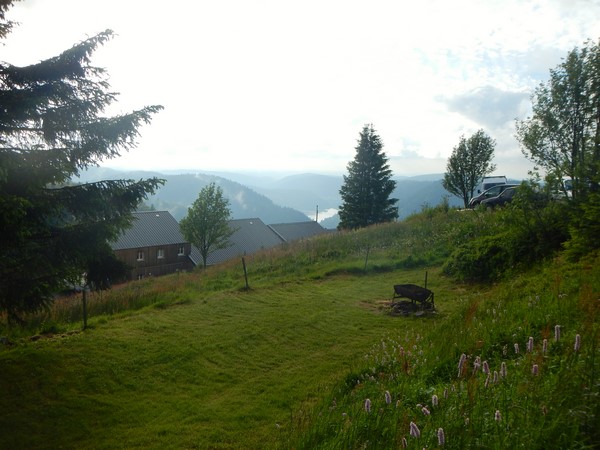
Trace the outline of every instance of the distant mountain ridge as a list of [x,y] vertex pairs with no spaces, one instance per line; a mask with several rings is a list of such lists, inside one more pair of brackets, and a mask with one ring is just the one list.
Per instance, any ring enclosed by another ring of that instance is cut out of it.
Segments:
[[120,171],[104,168],[91,168],[72,181],[87,182],[115,179],[136,179],[154,177],[165,179],[167,183],[145,202],[158,210],[167,210],[179,221],[187,214],[187,210],[197,198],[201,189],[213,181],[222,188],[225,196],[229,199],[233,219],[239,219],[257,217],[267,224],[301,222],[309,220],[308,216],[299,211],[287,206],[276,205],[272,200],[248,187],[238,183],[216,175],[202,174],[164,174],[157,172],[131,171]]
[[[80,181],[97,181],[103,179],[137,179],[155,176],[167,180],[166,184],[146,202],[157,209],[168,210],[178,221],[187,214],[187,209],[197,197],[201,189],[209,183],[214,182],[221,186],[231,205],[233,219],[259,217],[265,224],[303,222],[315,217],[318,208],[320,223],[323,227],[332,229],[337,227],[340,218],[335,213],[341,204],[340,189],[343,183],[343,176],[306,173],[277,177],[270,174],[250,174],[222,172],[165,174],[157,172],[131,171],[120,171],[104,168],[92,168],[82,174]],[[399,218],[403,219],[427,206],[435,206],[440,204],[446,196],[451,207],[462,207],[462,200],[449,194],[442,186],[443,174],[429,174],[410,177],[402,176],[394,178],[397,186],[391,197],[398,198]],[[520,180],[510,180],[516,183]]]

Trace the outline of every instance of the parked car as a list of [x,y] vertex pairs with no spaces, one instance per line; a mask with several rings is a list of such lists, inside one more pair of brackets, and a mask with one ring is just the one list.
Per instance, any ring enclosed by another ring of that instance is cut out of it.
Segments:
[[513,184],[501,184],[492,187],[488,189],[476,196],[471,199],[469,203],[469,208],[473,208],[480,204],[483,200],[491,198],[496,197],[502,193],[506,189],[510,187],[515,187],[519,185]]
[[509,187],[504,189],[500,194],[494,197],[488,198],[481,201],[481,205],[492,208],[498,206],[503,206],[512,201],[517,190],[517,187]]

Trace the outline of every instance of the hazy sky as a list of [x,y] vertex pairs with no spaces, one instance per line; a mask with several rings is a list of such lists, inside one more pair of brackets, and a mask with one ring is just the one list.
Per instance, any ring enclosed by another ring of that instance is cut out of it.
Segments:
[[124,112],[156,103],[166,107],[142,132],[137,148],[103,165],[121,168],[150,169],[231,170],[345,173],[347,163],[354,158],[356,143],[363,125],[371,122],[381,138],[392,168],[398,176],[445,172],[446,161],[462,134],[467,136],[482,128],[497,141],[496,153],[497,173],[521,178],[530,167],[514,138],[514,119],[528,116],[531,92],[573,47],[600,38],[600,0],[410,0],[302,0],[170,0],[24,0],[9,11],[8,18],[22,23],[5,41],[0,59],[21,66],[56,55],[80,41],[110,27],[118,36],[96,52],[92,63],[108,69],[112,89],[120,93],[119,102],[111,112]]

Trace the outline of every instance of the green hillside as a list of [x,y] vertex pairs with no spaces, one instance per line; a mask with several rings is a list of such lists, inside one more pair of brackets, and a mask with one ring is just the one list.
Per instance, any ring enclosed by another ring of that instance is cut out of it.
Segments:
[[[316,238],[246,257],[250,290],[246,289],[240,260],[198,272],[138,281],[90,296],[90,328],[81,332],[80,296],[58,299],[52,310],[29,318],[27,328],[0,326],[0,412],[0,448],[21,449],[197,448],[201,449],[318,448],[403,448],[437,448],[441,428],[445,448],[593,448],[599,446],[599,322],[600,262],[597,253],[571,263],[559,252],[531,260],[513,261],[503,275],[495,273],[493,281],[458,282],[448,258],[465,245],[502,229],[503,212],[453,210],[441,205],[400,222]],[[437,312],[403,317],[389,314],[394,283],[423,284],[427,272],[427,287],[434,291]]]

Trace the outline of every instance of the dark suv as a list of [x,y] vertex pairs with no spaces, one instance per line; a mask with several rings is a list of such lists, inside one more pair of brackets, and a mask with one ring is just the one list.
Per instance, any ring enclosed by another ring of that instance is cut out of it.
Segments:
[[492,187],[472,198],[469,203],[469,208],[473,208],[480,204],[484,200],[499,196],[505,189],[510,188],[517,187],[517,184],[501,184]]
[[517,190],[516,187],[509,187],[500,193],[498,196],[485,199],[481,201],[481,205],[492,208],[498,206],[502,206],[512,201],[515,194]]

